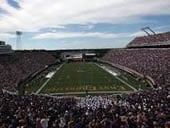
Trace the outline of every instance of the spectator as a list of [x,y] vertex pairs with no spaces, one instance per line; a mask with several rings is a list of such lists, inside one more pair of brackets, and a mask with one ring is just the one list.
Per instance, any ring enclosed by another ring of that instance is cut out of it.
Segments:
[[103,57],[103,60],[126,67],[127,67],[136,71],[146,76],[150,76],[155,81],[157,85],[161,86],[162,85],[170,84],[170,49],[168,48],[164,49],[160,48],[154,49],[155,48],[149,49],[143,49],[139,48],[141,49],[114,49],[112,50]]

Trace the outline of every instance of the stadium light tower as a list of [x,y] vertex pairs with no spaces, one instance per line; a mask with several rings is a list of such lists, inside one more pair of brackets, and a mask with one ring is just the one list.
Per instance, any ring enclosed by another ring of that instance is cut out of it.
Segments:
[[21,37],[22,33],[21,31],[16,31],[16,37],[17,35],[16,44],[16,48],[17,50],[22,49],[21,41]]

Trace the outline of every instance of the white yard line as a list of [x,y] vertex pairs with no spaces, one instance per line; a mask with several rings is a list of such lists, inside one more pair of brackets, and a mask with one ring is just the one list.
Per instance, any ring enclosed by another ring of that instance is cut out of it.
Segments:
[[137,89],[132,86],[120,78],[116,76],[114,77],[119,80],[120,80],[120,81],[128,86],[135,91],[137,91]]
[[[92,91],[84,92],[86,91],[81,91],[79,92],[70,92],[56,93],[52,93],[48,94],[49,95],[68,95],[81,94],[121,94],[124,93],[122,94],[126,93],[128,94],[129,93],[133,93],[133,91]],[[43,95],[47,95],[47,94],[41,94]]]
[[63,64],[59,66],[56,70],[54,74],[51,78],[47,79],[45,83],[35,92],[35,94],[39,94],[41,91],[46,85],[54,76],[58,70],[60,70],[63,65]]
[[135,91],[137,91],[137,89],[133,87],[133,86],[129,84],[125,81],[118,77],[114,75],[113,74],[111,70],[104,66],[100,66],[99,64],[95,63],[96,65],[104,70],[115,77],[117,79],[129,87]]

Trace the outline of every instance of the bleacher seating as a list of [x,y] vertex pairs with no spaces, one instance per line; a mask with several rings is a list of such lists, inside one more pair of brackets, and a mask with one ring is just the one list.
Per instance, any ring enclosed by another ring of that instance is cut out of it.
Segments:
[[138,48],[140,49],[114,49],[112,50],[102,58],[104,59],[102,60],[109,61],[112,63],[127,67],[136,71],[144,75],[147,75],[154,79],[157,85],[161,85],[170,84],[170,49],[168,48],[143,48],[145,49]]
[[9,90],[14,91],[17,86],[18,82],[23,79],[24,79],[29,75],[40,69],[45,67],[47,65],[55,62],[55,57],[54,57],[46,52],[17,52],[10,55],[1,55],[0,58],[0,85],[5,89]]
[[167,33],[153,34],[155,35],[145,36],[137,37],[133,40],[126,46],[129,48],[138,47],[157,46],[163,46],[163,45],[167,46],[168,45],[169,47],[170,43],[170,32],[165,32]]
[[[5,93],[0,93],[0,128],[170,128],[170,113],[169,109],[170,93],[170,48],[137,48],[135,49],[111,49],[102,59],[110,62],[116,64],[127,67],[145,75],[152,77],[159,86],[158,88],[149,90],[136,92],[119,96],[112,95],[77,97],[66,97],[31,95],[27,95],[23,96],[19,95],[12,95]],[[5,56],[0,56],[0,86],[8,90],[15,90],[17,83],[31,74],[47,65],[55,62],[55,58],[50,54],[46,52],[16,52],[11,55]],[[140,38],[133,42],[143,45],[149,43],[144,39]],[[152,43],[163,41],[165,42],[170,37],[166,37],[167,39],[156,39],[152,41],[149,39]]]
[[21,96],[5,94],[0,95],[0,105],[1,103],[0,112],[0,127],[3,128],[170,128],[170,122],[169,120],[170,116],[169,107],[170,93],[170,86],[165,87],[154,90],[136,93],[131,94],[122,96],[90,96],[78,98],[70,97],[50,97],[30,95],[28,96]]

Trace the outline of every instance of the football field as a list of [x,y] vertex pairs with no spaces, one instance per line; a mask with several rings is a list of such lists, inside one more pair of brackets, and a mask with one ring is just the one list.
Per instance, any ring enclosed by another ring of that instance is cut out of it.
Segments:
[[101,65],[94,63],[83,63],[79,62],[81,63],[72,63],[62,64],[59,69],[58,67],[56,70],[54,75],[46,81],[40,89],[38,93],[49,94],[61,93],[65,93],[84,92],[102,92],[121,91],[133,91],[137,90],[136,82],[134,87],[131,83],[133,82],[127,82],[121,74],[113,71],[109,72],[109,71],[104,69]]

